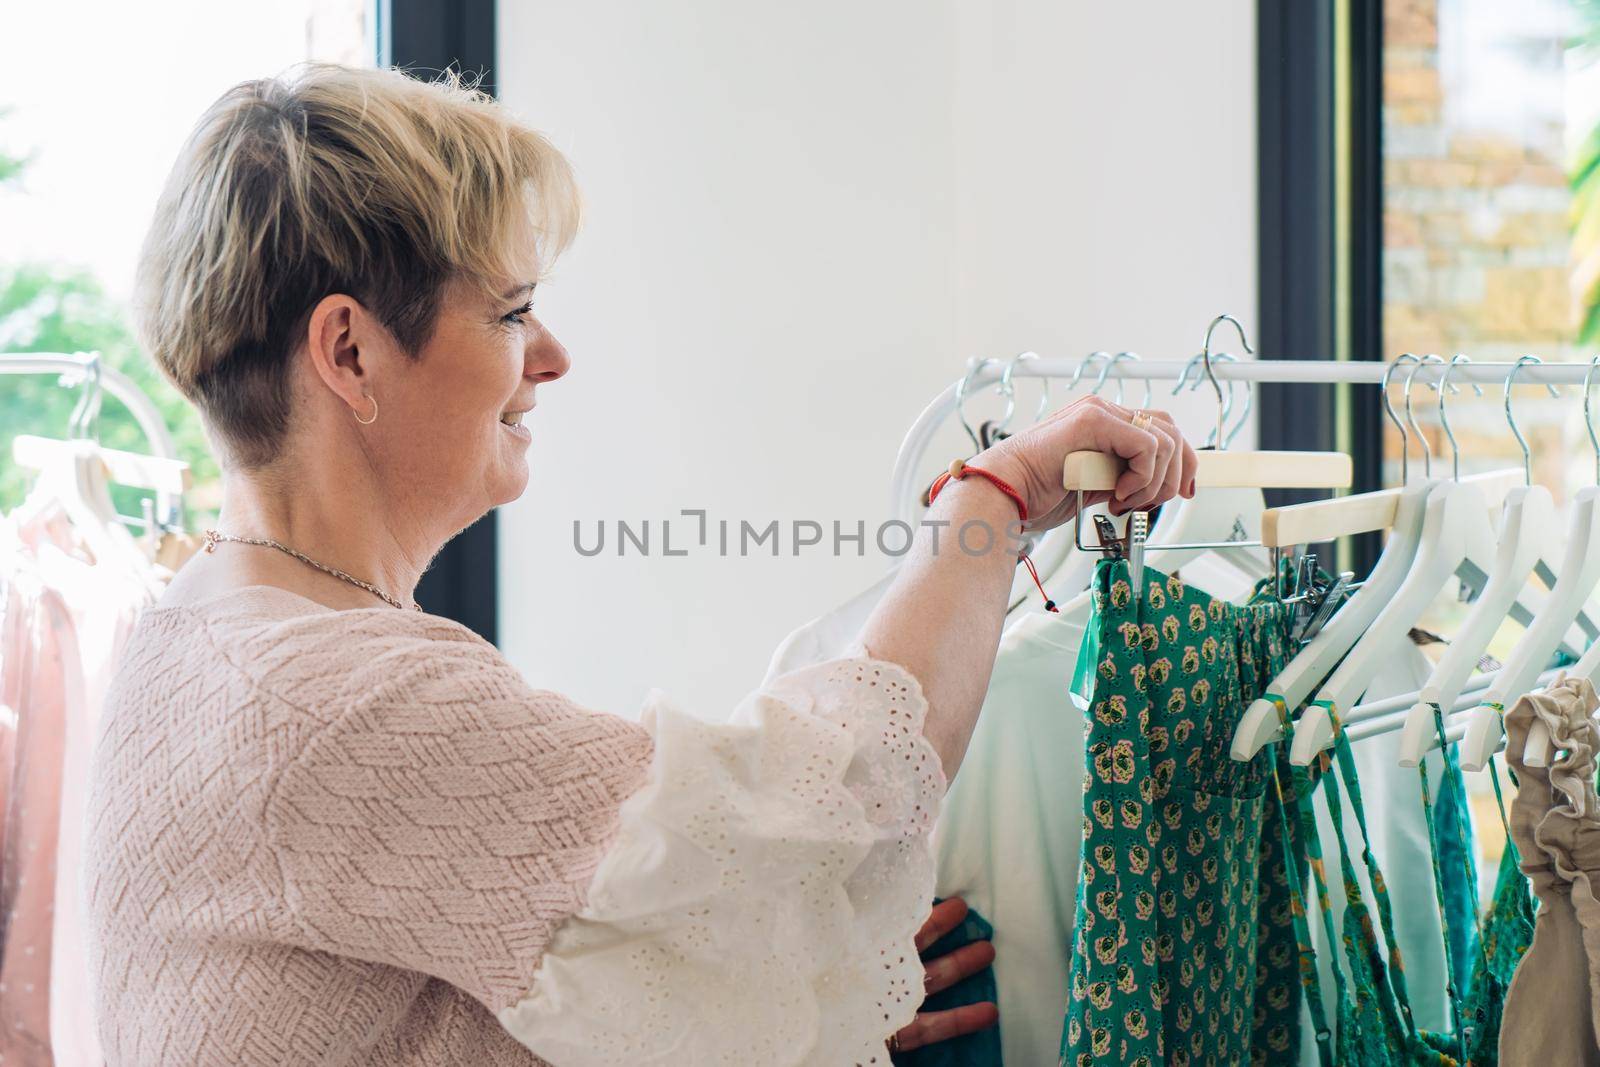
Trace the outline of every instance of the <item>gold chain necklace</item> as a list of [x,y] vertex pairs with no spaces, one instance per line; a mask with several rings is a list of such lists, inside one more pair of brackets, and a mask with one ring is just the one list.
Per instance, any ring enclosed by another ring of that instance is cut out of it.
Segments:
[[[276,549],[316,569],[371,593],[397,609],[405,610],[404,604],[371,584],[342,571],[319,562],[294,549],[274,540],[243,537],[225,534],[209,529],[204,532],[203,550],[211,554],[219,542],[232,542]],[[413,603],[412,608],[419,612],[423,611],[420,605]]]

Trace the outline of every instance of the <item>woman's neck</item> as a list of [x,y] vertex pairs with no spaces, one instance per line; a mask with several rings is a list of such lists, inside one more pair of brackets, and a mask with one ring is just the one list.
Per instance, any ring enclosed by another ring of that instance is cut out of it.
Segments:
[[[409,606],[417,583],[442,541],[421,531],[397,513],[394,500],[370,489],[371,481],[342,472],[301,469],[290,479],[272,471],[230,472],[224,476],[224,502],[215,527],[219,533],[275,541],[319,563],[369,583]],[[230,557],[228,572],[244,583],[283,584],[300,592],[313,588],[323,594],[315,599],[346,601],[371,596],[355,586],[327,575],[274,548],[228,544],[218,547],[218,559],[225,546]],[[328,585],[330,581],[345,584],[348,593]]]

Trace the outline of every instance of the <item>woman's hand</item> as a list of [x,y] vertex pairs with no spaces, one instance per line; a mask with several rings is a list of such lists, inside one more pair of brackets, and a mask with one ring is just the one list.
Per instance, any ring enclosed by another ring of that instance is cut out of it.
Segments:
[[1029,517],[1024,529],[1037,532],[1059,525],[1072,517],[1077,505],[1076,493],[1069,493],[1061,486],[1064,459],[1069,452],[1084,450],[1108,452],[1125,459],[1127,466],[1113,491],[1085,493],[1085,504],[1110,501],[1113,514],[1151,509],[1175,496],[1193,497],[1196,456],[1165,411],[1145,410],[1142,426],[1133,424],[1139,412],[1091,394],[1057,410],[1037,424],[992,446],[971,461],[972,465],[988,470],[1012,484],[1025,500]]
[[[905,1051],[993,1027],[998,1021],[997,1006],[991,1002],[980,1002],[941,1011],[919,1013],[913,1022],[896,1033],[889,1046],[891,1050]],[[939,992],[989,966],[995,957],[992,945],[989,941],[973,941],[947,954],[925,960],[925,996]],[[921,953],[960,924],[966,917],[969,908],[960,897],[951,897],[936,903],[916,938],[916,949]]]

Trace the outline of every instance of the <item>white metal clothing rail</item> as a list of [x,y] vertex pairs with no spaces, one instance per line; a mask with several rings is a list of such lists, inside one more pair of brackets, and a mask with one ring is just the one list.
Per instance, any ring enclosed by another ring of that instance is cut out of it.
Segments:
[[[1393,363],[1320,360],[1288,361],[1233,361],[1214,352],[1210,367],[1217,380],[1290,384],[1379,384]],[[917,465],[941,425],[956,412],[956,394],[961,385],[959,380],[942,391],[918,416],[900,445],[891,480],[889,513],[892,518],[915,526],[914,502],[919,498],[922,486],[915,481]],[[1013,363],[1012,378],[1078,379],[1097,382],[1103,372],[1111,380],[1178,381],[1188,369],[1189,381],[1206,379],[1195,360],[1131,360],[1103,363],[1080,376],[1086,357],[1035,357]],[[1581,385],[1591,365],[1584,363],[1522,363],[1515,380],[1518,385]],[[1457,363],[1450,371],[1450,381],[1502,384],[1517,363],[1509,362]],[[982,388],[999,382],[1011,360],[995,357],[967,378],[966,397],[975,397]],[[1393,375],[1391,381],[1437,384],[1449,364],[1411,364]]]
[[[127,407],[148,439],[154,455],[169,459],[178,459],[177,451],[171,434],[154,402],[130,378],[100,361],[100,386]],[[99,353],[0,353],[0,374],[58,374],[75,376],[87,381]]]

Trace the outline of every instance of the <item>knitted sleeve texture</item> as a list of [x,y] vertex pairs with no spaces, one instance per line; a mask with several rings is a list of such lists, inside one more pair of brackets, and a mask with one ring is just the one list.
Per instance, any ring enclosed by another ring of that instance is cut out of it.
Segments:
[[420,642],[385,653],[393,674],[312,734],[278,778],[267,807],[267,831],[281,869],[286,905],[305,947],[410,969],[444,979],[497,1010],[522,995],[556,926],[579,908],[600,858],[617,832],[619,807],[644,781],[653,746],[648,733],[635,722],[586,710],[556,693],[531,689],[503,656],[486,644]]
[[425,973],[449,982],[484,1004],[525,1048],[557,1064],[887,1064],[883,1041],[912,1018],[922,998],[922,967],[913,940],[931,902],[934,874],[929,838],[946,783],[936,754],[921,732],[927,708],[916,680],[899,666],[869,658],[864,651],[776,678],[720,722],[689,714],[652,691],[641,723],[588,710],[555,693],[532,689],[492,645],[422,640],[392,644],[359,670],[376,681],[307,734],[270,788],[266,824],[297,946]]

